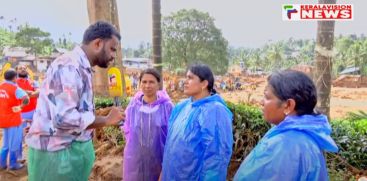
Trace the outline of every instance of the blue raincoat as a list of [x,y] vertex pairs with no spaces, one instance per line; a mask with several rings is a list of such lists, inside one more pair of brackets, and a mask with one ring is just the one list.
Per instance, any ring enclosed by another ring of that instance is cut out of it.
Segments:
[[290,181],[319,181],[328,180],[327,168],[323,154],[323,151],[337,152],[338,148],[333,140],[330,136],[331,132],[331,128],[325,115],[304,115],[302,116],[288,116],[278,125],[269,130],[258,144],[244,160],[236,174],[234,180],[237,181],[263,181],[275,180]]
[[189,180],[201,181],[204,180],[226,180],[227,170],[232,152],[233,137],[232,128],[232,114],[221,97],[215,94],[193,102],[191,98],[187,99],[178,104],[174,109],[169,120],[169,127],[163,160],[162,177],[162,181]]

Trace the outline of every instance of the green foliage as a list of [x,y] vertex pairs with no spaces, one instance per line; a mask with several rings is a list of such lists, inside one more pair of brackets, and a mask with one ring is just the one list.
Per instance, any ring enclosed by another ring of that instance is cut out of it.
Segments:
[[4,47],[7,46],[11,46],[15,45],[15,33],[12,32],[2,28],[0,28],[0,53],[1,53]]
[[256,107],[250,105],[240,104],[235,104],[227,102],[228,107],[232,112],[234,117],[233,118],[234,145],[233,148],[232,160],[243,160],[250,152],[256,145],[257,143],[268,130],[270,128],[270,124],[265,121],[262,116],[262,112]]
[[332,168],[329,165],[328,172],[329,176],[329,180],[334,181],[355,181],[356,179],[353,174],[344,169],[340,169]]
[[294,40],[293,38],[289,38],[291,39],[270,43],[260,48],[253,49],[245,48],[247,49],[242,48],[236,49],[232,48],[229,53],[231,62],[235,63],[241,61],[245,62],[245,68],[249,70],[256,70],[257,68],[261,68],[268,72],[271,71],[288,68],[298,64],[303,64],[310,65],[313,61],[315,42],[311,40]]
[[215,73],[223,74],[227,71],[228,65],[228,43],[222,35],[221,31],[215,26],[213,18],[208,13],[204,13],[194,9],[188,10],[184,9],[163,18],[162,28],[163,32],[163,60],[169,64],[169,69],[173,70],[173,68],[185,68],[190,64],[198,62],[201,62],[209,65]]
[[138,49],[136,50],[134,50],[133,55],[133,57],[151,57],[152,51],[152,47],[150,43],[146,43],[146,44],[143,42],[141,42]]
[[[111,142],[116,146],[123,146],[125,143],[124,137],[119,127],[115,126],[111,126],[107,127],[103,127],[103,133],[102,140],[107,140]],[[114,104],[113,98],[105,97],[95,97],[94,101],[96,110],[97,109],[104,108],[113,106]],[[129,102],[129,99],[127,98],[125,99],[120,99],[121,101],[121,106],[122,108],[126,108]]]
[[[95,109],[97,109],[109,107],[114,105],[114,103],[113,98],[107,97],[95,97],[94,101],[95,105]],[[120,97],[121,102],[121,106],[124,108],[126,108],[130,100],[129,98],[121,99]]]
[[113,106],[113,100],[114,99],[110,98],[96,97],[94,100],[95,105],[95,109],[98,109],[108,107]]
[[356,120],[367,119],[367,113],[363,111],[358,111],[357,113],[351,112],[349,113],[347,118],[348,118],[353,121],[354,120]]
[[116,146],[123,146],[125,144],[125,140],[121,130],[120,131],[119,127],[113,126],[109,126],[107,127],[103,127],[103,131],[104,135],[105,138],[110,141]]
[[[58,42],[54,44],[52,39],[50,37],[50,33],[42,31],[39,27],[32,27],[27,24],[23,25],[17,26],[17,31],[13,32],[10,28],[9,30],[5,28],[0,28],[0,54],[5,46],[15,47],[16,46],[27,48],[29,48],[31,53],[35,53],[38,55],[49,55],[52,53],[53,47],[57,47],[64,48],[70,50],[74,47],[75,43],[72,42],[70,38],[71,34],[70,32],[68,35],[70,37],[66,38],[63,34],[63,38],[59,38]],[[0,19],[1,21],[1,16]]]
[[48,54],[51,52],[49,51],[52,46],[53,42],[50,38],[50,33],[42,31],[40,28],[32,27],[26,24],[25,26],[20,26],[19,28],[19,32],[16,33],[15,37],[17,46],[25,47],[26,48],[30,48],[31,53],[42,54]]
[[[340,168],[347,168],[349,169],[354,168],[358,170],[367,170],[367,119],[355,120],[349,118],[346,120],[339,120],[331,122],[333,129],[332,136],[336,142],[340,150],[337,156],[333,155],[338,159],[330,160],[332,165],[336,165]],[[334,156],[330,156],[331,158]]]
[[[289,68],[295,65],[300,64],[313,65],[315,42],[314,40],[297,40],[290,38],[291,39],[274,42],[270,42],[263,47],[254,49],[246,48],[229,48],[229,58],[231,63],[238,63],[242,60],[245,64],[247,70],[253,70],[260,67],[269,72],[270,71]],[[346,68],[349,67],[359,67],[362,75],[367,75],[367,39],[363,36],[358,37],[354,34],[349,36],[343,36],[335,37],[335,41],[333,63],[333,75],[335,76]]]
[[331,175],[333,176],[342,175],[344,180],[349,180],[354,179],[354,176],[359,175],[363,172],[367,173],[367,114],[361,111],[358,113],[349,113],[349,116],[342,120],[337,120],[331,121],[331,125],[333,129],[332,136],[338,146],[340,150],[338,154],[331,153],[327,153],[327,158],[330,176]]
[[74,47],[74,43],[71,40],[71,35],[72,35],[69,31],[68,36],[68,37],[67,39],[64,33],[61,39],[61,37],[60,37],[57,42],[54,46],[56,47],[65,49],[70,50]]

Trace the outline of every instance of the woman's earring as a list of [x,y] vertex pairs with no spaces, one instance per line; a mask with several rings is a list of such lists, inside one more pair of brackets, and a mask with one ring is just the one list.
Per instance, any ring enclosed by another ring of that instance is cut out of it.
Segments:
[[284,110],[284,113],[287,117],[289,113],[290,112],[285,112]]

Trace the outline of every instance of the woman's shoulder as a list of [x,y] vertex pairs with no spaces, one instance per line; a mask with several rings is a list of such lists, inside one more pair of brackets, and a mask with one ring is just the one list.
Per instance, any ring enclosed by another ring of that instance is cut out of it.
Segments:
[[202,105],[199,107],[205,112],[211,114],[215,113],[226,114],[230,114],[231,116],[231,112],[228,107],[224,104],[220,102],[212,101],[214,102],[209,102]]
[[133,96],[130,100],[128,105],[126,109],[130,109],[138,107],[141,105],[140,101],[134,97]]
[[168,101],[164,103],[164,106],[172,108],[174,107],[174,104],[170,101]]
[[177,103],[178,104],[174,107],[181,107],[186,105],[190,103],[191,102],[190,98],[185,98],[187,99],[184,99]]
[[280,133],[266,140],[267,144],[272,147],[283,147],[288,148],[286,149],[290,151],[293,150],[310,150],[315,149],[319,150],[319,149],[316,142],[306,133],[301,131],[295,130],[289,130]]

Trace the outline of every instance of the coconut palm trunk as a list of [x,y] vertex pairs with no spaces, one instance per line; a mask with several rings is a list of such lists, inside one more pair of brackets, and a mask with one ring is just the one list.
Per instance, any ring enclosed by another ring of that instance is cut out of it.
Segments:
[[[90,24],[94,23],[99,20],[103,20],[112,23],[116,27],[119,32],[120,30],[119,25],[118,12],[117,7],[116,0],[87,0],[88,11],[89,19]],[[95,74],[93,80],[94,87],[94,91],[96,95],[101,95],[105,96],[108,95],[108,84],[107,69],[96,67],[95,70]],[[122,62],[122,58],[121,43],[117,50],[117,56],[114,65],[119,68],[123,77],[124,77],[124,70]],[[124,97],[126,96],[126,84],[125,80],[126,79],[122,78],[122,82]]]
[[[316,65],[314,75],[314,81],[316,85],[317,89],[318,100],[317,107],[318,111],[326,115],[330,118],[330,98],[331,86],[332,76],[331,78],[332,66],[333,53],[334,35],[335,21],[318,21],[317,28],[317,34],[315,52],[315,63]],[[336,4],[336,0],[318,0],[319,4]]]
[[[153,58],[154,66],[163,77],[162,70],[162,64],[161,45],[162,34],[161,29],[161,1],[159,0],[152,0],[152,25],[153,33],[152,37],[153,51]],[[160,83],[160,87],[162,90],[163,84],[163,79]]]

